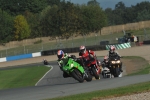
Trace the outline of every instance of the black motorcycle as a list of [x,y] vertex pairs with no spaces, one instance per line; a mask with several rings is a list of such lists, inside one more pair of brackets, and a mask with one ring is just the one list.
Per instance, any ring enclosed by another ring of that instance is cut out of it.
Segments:
[[45,65],[49,65],[48,61],[45,59],[43,59],[43,64]]
[[111,74],[115,77],[119,77],[119,76],[121,73],[120,68],[122,64],[120,63],[122,63],[119,56],[116,56],[109,58],[110,66],[110,70]]

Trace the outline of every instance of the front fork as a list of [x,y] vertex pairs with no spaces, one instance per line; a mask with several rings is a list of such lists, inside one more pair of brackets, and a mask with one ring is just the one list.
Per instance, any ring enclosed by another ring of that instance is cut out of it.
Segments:
[[98,75],[100,72],[100,67],[98,67],[95,65],[94,64],[95,69]]

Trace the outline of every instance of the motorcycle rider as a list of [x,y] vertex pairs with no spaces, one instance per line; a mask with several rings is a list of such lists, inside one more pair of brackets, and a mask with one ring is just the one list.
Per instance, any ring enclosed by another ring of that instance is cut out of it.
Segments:
[[[120,58],[121,58],[121,57],[117,51],[114,50],[117,49],[113,46],[111,46],[109,50],[109,54],[108,55],[109,59],[114,57],[117,56]],[[121,61],[120,71],[123,72],[122,67],[122,63]]]
[[43,59],[44,66],[45,65],[49,65],[48,61],[45,59]]
[[[107,67],[110,71],[111,69],[110,70],[110,65],[109,61],[108,56],[104,56],[104,60],[102,62],[102,68]],[[102,75],[104,75],[104,72],[102,70]]]
[[63,72],[63,77],[65,78],[70,77],[67,73],[62,70],[62,69],[64,65],[64,64],[68,62],[68,58],[72,58],[82,66],[84,67],[84,66],[81,60],[80,59],[76,59],[75,55],[68,55],[68,54],[63,52],[62,50],[58,50],[57,53],[58,60],[57,61],[60,68]]
[[106,67],[110,69],[109,63],[108,56],[104,56],[104,60],[102,62],[102,66],[103,68]]
[[[97,67],[101,66],[98,64],[100,64],[98,60],[97,59],[95,52],[91,50],[86,50],[86,47],[84,46],[80,46],[80,49],[79,56],[81,59],[82,57],[85,63],[87,62],[96,60],[95,66],[96,65]],[[87,61],[86,57],[87,57],[91,58]]]

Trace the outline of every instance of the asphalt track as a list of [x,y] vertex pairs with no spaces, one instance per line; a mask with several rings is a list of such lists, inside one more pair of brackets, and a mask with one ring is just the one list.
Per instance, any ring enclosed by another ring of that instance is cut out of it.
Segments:
[[[90,82],[88,82],[80,83],[75,80],[71,78],[65,78],[65,80],[62,76],[62,73],[56,64],[57,63],[52,63],[50,64],[54,67],[53,68],[49,73],[48,72],[42,80],[37,83],[37,86],[32,87],[20,88],[14,89],[0,90],[0,100],[39,100],[48,98],[52,98],[64,96],[76,94],[89,92],[97,90],[100,90],[114,88],[128,85],[137,83],[149,81],[150,79],[150,74],[146,75],[130,76],[126,76],[119,78],[104,79],[102,78],[99,80],[94,80]],[[31,64],[34,65],[38,65],[36,64]],[[24,67],[23,65],[22,67]]]

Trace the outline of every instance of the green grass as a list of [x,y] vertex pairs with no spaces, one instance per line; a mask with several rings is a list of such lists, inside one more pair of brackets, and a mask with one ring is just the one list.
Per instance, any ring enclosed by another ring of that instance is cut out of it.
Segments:
[[129,76],[134,75],[138,75],[149,74],[150,72],[150,65],[149,64],[144,66],[143,65],[143,69],[136,72],[128,75]]
[[117,88],[104,90],[95,91],[87,93],[85,93],[74,95],[62,97],[55,98],[49,99],[44,99],[47,100],[93,100],[91,99],[96,100],[102,100],[99,98],[114,97],[126,95],[137,93],[145,92],[150,91],[150,82],[143,82],[145,83],[141,83],[127,86]]
[[126,56],[122,58],[125,59],[131,59],[136,61],[137,62],[144,62],[144,65],[142,65],[142,68],[135,72],[127,75],[127,76],[136,75],[149,74],[150,72],[150,66],[148,62],[143,58],[138,56]]
[[14,68],[12,69],[0,70],[0,89],[16,88],[22,87],[33,86],[37,83],[40,78],[50,69],[49,67],[41,66],[34,67],[30,66],[31,67]]

